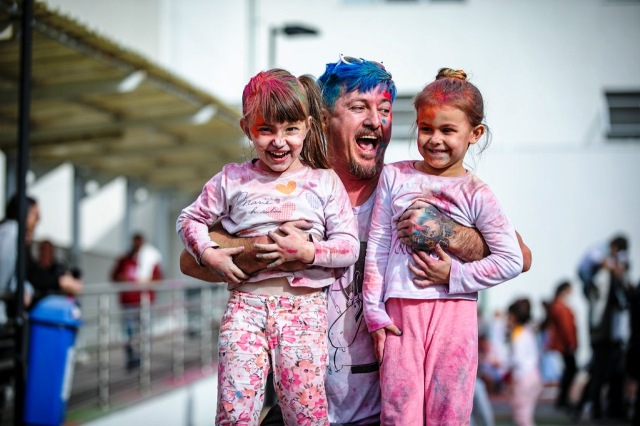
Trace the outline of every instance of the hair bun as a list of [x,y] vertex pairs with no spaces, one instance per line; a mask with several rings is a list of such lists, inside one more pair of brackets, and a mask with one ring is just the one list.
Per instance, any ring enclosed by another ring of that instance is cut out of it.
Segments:
[[449,68],[441,68],[438,72],[437,77],[436,75],[436,80],[444,78],[452,78],[459,79],[465,81],[467,80],[467,74],[462,70],[456,70]]

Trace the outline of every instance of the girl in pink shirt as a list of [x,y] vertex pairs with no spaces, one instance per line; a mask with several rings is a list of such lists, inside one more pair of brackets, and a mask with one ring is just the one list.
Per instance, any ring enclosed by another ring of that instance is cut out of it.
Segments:
[[[334,268],[350,267],[357,260],[359,249],[357,226],[348,196],[336,173],[329,169],[322,131],[321,98],[319,89],[312,77],[304,76],[297,78],[284,70],[274,69],[258,74],[250,80],[243,93],[243,117],[240,122],[241,127],[254,146],[258,158],[239,164],[228,164],[206,184],[195,202],[183,210],[177,221],[177,230],[186,248],[201,265],[210,269],[228,283],[231,294],[220,328],[219,348],[217,424],[258,424],[269,366],[273,366],[275,388],[286,424],[327,425],[327,403],[324,386],[327,357],[327,303],[324,288],[335,281]],[[274,243],[254,245],[260,252],[256,257],[272,261],[266,270],[249,278],[233,263],[233,258],[242,248],[223,249],[210,239],[209,229],[219,218],[227,233],[243,237],[270,236]],[[296,272],[280,271],[277,266],[290,261],[304,262],[309,268]],[[310,226],[306,236],[281,224],[304,219]]]
[[[466,80],[466,74],[461,70],[441,69],[435,81],[426,86],[414,101],[417,113],[417,143],[423,161],[406,161],[387,165],[383,170],[379,181],[365,262],[364,291],[364,309],[367,326],[373,337],[378,360],[381,364],[382,415],[381,423],[385,425],[416,425],[420,424],[459,425],[469,424],[478,359],[477,292],[513,278],[522,271],[523,261],[515,231],[489,187],[462,165],[468,148],[480,140],[485,133],[483,100],[479,90]],[[395,222],[416,199],[432,204],[461,225],[478,228],[492,253],[480,261],[464,263],[438,245],[434,253],[414,252],[399,240]]]

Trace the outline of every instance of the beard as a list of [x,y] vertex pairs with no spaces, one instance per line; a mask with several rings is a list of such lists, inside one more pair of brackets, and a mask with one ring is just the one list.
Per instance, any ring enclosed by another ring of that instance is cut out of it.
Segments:
[[356,177],[363,180],[367,179],[371,179],[377,176],[382,169],[383,163],[382,156],[377,156],[376,160],[374,165],[368,166],[362,165],[352,158],[349,164],[350,173]]

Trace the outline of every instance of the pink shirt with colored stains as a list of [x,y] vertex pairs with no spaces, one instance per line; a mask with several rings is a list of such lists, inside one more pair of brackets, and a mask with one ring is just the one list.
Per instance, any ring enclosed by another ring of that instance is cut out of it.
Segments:
[[286,222],[304,219],[313,227],[307,232],[314,237],[315,257],[311,267],[301,271],[291,273],[274,270],[267,270],[249,278],[246,282],[255,282],[277,277],[286,277],[292,286],[319,288],[332,284],[335,280],[334,268],[351,266],[357,260],[359,247],[357,226],[346,190],[334,170],[313,169],[307,166],[279,174],[268,173],[255,165],[255,160],[229,164],[205,184],[199,197],[179,215],[176,225],[177,231],[186,249],[198,260],[206,248],[219,246],[209,237],[209,228],[219,219],[227,232],[238,237],[255,237],[264,235]]
[[[370,332],[393,323],[385,311],[385,301],[390,298],[429,299],[460,299],[477,300],[477,292],[514,278],[522,271],[523,259],[514,228],[503,211],[497,199],[489,187],[470,171],[459,177],[442,177],[427,174],[416,170],[413,161],[404,161],[385,166],[379,180],[365,262],[364,293],[365,318]],[[406,264],[414,262],[411,256],[412,249],[399,241],[396,227],[399,216],[416,200],[424,200],[461,225],[479,229],[492,254],[479,261],[464,263],[451,254],[452,260],[449,283],[420,288],[411,281],[416,278]]]

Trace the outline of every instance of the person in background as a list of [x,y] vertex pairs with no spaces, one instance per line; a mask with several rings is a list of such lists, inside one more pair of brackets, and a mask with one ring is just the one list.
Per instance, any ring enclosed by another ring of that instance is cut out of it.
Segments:
[[[605,251],[605,259],[594,263],[594,268],[598,267],[608,273],[608,285],[602,313],[597,320],[591,323],[589,336],[592,350],[592,356],[589,368],[589,381],[583,390],[582,395],[574,412],[574,419],[579,419],[587,403],[590,402],[591,418],[596,419],[627,419],[627,410],[624,390],[625,374],[625,347],[627,336],[627,327],[624,323],[628,306],[628,295],[631,285],[628,273],[630,268],[628,251],[629,247],[628,241],[625,237],[619,236],[613,239],[609,245],[609,251]],[[603,400],[603,391],[606,387],[606,400]]]
[[509,381],[511,385],[509,398],[512,409],[513,420],[516,426],[534,426],[534,420],[535,408],[543,387],[539,367],[540,358],[536,334],[531,325],[530,303],[527,298],[517,300],[509,306],[508,311],[509,340],[511,349]]
[[117,260],[111,274],[111,280],[117,283],[134,284],[141,288],[140,290],[128,290],[120,292],[119,298],[123,313],[123,319],[126,337],[125,351],[126,359],[126,367],[129,372],[140,365],[139,339],[140,327],[140,313],[143,297],[148,299],[149,305],[153,304],[156,296],[154,291],[150,288],[153,283],[163,279],[163,275],[161,267],[161,256],[158,250],[151,245],[145,243],[144,235],[136,232],[132,237],[130,250]]
[[507,335],[506,326],[506,316],[504,312],[500,310],[495,310],[485,326],[479,328],[482,332],[479,336],[479,360],[478,375],[485,383],[487,390],[490,394],[496,394],[502,391],[502,381],[507,371],[508,353],[508,346],[505,336]]
[[[15,316],[16,294],[17,283],[16,274],[16,266],[18,251],[18,229],[19,225],[18,200],[17,196],[13,196],[7,204],[4,218],[0,223],[0,337],[3,341],[0,347],[0,360],[12,362],[15,353],[13,324],[12,320]],[[6,407],[11,398],[11,387],[14,375],[10,367],[0,369],[0,420],[1,422]],[[25,224],[26,229],[25,236],[27,247],[30,243],[36,226],[39,220],[39,208],[35,199],[28,196],[26,198],[27,210]],[[33,287],[25,280],[23,302],[25,307],[29,307],[33,294]],[[6,346],[5,342],[10,342]]]
[[636,286],[631,288],[629,292],[630,326],[630,334],[626,356],[626,362],[627,372],[629,376],[634,382],[635,394],[633,397],[633,412],[632,425],[640,425],[640,334],[640,282]]
[[549,306],[547,327],[548,331],[548,339],[546,343],[546,349],[556,351],[562,355],[564,366],[560,382],[559,391],[555,404],[556,408],[561,409],[570,409],[569,392],[577,371],[575,355],[578,346],[576,325],[573,313],[567,302],[572,292],[572,287],[570,282],[564,281],[557,286],[554,299]]
[[[7,202],[4,219],[0,223],[0,293],[1,297],[0,306],[0,324],[7,324],[8,318],[14,316],[13,307],[13,299],[17,284],[16,279],[16,266],[18,251],[18,232],[19,222],[18,204],[19,200],[16,194]],[[36,199],[26,195],[27,213],[25,224],[25,241],[27,248],[30,244],[36,227],[40,219],[40,210]],[[29,283],[25,281],[24,294],[24,303],[25,307],[29,307],[31,303],[33,294],[33,286]]]
[[70,269],[63,263],[57,260],[55,256],[55,248],[51,241],[47,240],[42,240],[37,245],[38,258],[34,258],[31,248],[29,251],[29,255],[27,259],[27,277],[34,287],[35,293],[31,308],[33,309],[40,300],[50,295],[62,294],[72,297],[78,296],[83,291],[83,283],[79,269]]
[[578,267],[578,275],[582,283],[582,287],[583,293],[587,300],[588,306],[588,323],[590,328],[596,327],[598,320],[595,316],[595,306],[600,296],[600,291],[595,281],[597,274],[603,269],[609,271],[610,273],[620,275],[623,271],[615,270],[623,265],[628,264],[628,239],[623,235],[616,235],[607,243],[598,244],[588,249],[586,253],[581,257]]

